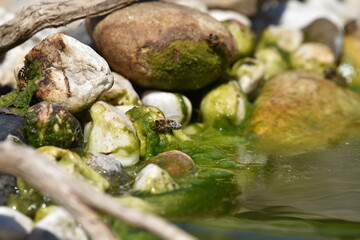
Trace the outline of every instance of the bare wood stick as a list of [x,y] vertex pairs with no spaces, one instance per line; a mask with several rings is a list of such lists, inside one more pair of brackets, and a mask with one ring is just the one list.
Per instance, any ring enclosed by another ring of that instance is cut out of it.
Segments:
[[0,55],[27,40],[36,33],[41,30],[50,27],[56,27],[63,26],[73,21],[87,17],[92,17],[104,15],[125,7],[130,4],[138,0],[80,0],[76,1],[72,0],[60,0],[58,1],[44,2],[32,5],[22,10],[18,16],[4,24],[0,26]]
[[92,240],[114,240],[115,238],[109,229],[101,221],[95,210],[99,210],[115,216],[121,220],[131,225],[145,229],[166,240],[194,240],[195,238],[187,233],[157,216],[141,212],[132,208],[127,207],[112,199],[112,197],[96,191],[90,186],[80,181],[67,173],[45,157],[28,147],[16,145],[8,141],[0,144],[0,172],[17,176],[22,178],[43,193],[47,195],[70,212],[74,217],[85,228]]

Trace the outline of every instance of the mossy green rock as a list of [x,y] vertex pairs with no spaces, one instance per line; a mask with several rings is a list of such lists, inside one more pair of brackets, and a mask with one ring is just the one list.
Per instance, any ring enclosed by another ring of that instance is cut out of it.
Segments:
[[208,15],[186,7],[169,3],[154,1],[136,3],[115,12],[102,19],[87,19],[88,28],[100,52],[114,70],[133,82],[143,87],[167,90],[194,90],[202,88],[214,81],[223,74],[228,65],[232,62],[238,53],[236,44],[229,31],[219,22]]
[[331,143],[335,143],[339,140],[351,134],[360,134],[360,96],[355,92],[312,74],[292,71],[286,72],[266,82],[259,96],[255,102],[255,106],[249,124],[249,129],[250,133],[258,142],[260,146],[288,153],[296,153],[306,150],[324,147]]
[[81,125],[78,120],[69,112],[63,107],[61,105],[49,102],[41,102],[29,108],[25,114],[26,126],[26,131],[29,144],[34,147],[49,146],[54,146],[64,148],[69,148],[73,146],[82,146],[83,136]]
[[137,133],[137,135],[140,141],[140,157],[143,158],[148,159],[149,157],[153,157],[160,153],[179,148],[178,147],[178,142],[173,133],[171,129],[164,129],[164,131],[160,131],[154,128],[154,120],[165,119],[164,115],[158,108],[151,106],[137,106],[126,112],[126,114],[132,121]]

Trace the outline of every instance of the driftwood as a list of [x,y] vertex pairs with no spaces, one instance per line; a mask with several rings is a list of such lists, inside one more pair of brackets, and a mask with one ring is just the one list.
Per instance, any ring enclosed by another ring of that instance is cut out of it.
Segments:
[[36,33],[45,28],[63,26],[76,20],[88,17],[92,17],[104,15],[125,7],[130,4],[138,0],[76,0],[78,1],[70,0],[58,0],[60,1],[43,2],[32,5],[22,10],[18,16],[4,24],[0,26],[0,56],[9,50],[19,45],[27,40]]
[[184,240],[191,240],[196,239],[180,229],[157,216],[141,212],[132,208],[126,207],[118,202],[114,201],[112,197],[96,191],[90,186],[80,181],[60,168],[54,163],[50,161],[29,147],[17,145],[8,141],[0,143],[0,172],[13,175],[20,177],[43,193],[49,196],[54,201],[61,205],[71,213],[77,221],[85,229],[92,240],[114,240],[116,239],[107,226],[101,222],[100,218],[96,211],[101,211],[114,216],[128,224],[145,229],[163,239]]

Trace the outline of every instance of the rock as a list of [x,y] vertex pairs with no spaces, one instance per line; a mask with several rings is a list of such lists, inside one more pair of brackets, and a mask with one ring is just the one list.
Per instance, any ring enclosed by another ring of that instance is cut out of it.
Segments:
[[294,52],[295,50],[299,48],[299,47],[303,41],[304,37],[302,32],[301,30],[282,27],[272,25],[268,27],[262,32],[257,48],[259,49],[264,48],[275,47],[279,49],[288,53]]
[[85,232],[75,220],[72,215],[69,214],[66,210],[61,207],[57,207],[38,222],[36,223],[34,228],[27,240],[89,240]]
[[248,27],[244,25],[240,22],[236,20],[232,19],[230,19],[222,22],[224,25],[229,31],[233,37],[237,45],[238,53],[238,58],[250,56],[253,52],[255,48],[256,36],[254,32]]
[[199,11],[206,13],[208,10],[207,6],[199,0],[194,0],[190,1],[186,0],[166,0],[164,1],[176,3],[177,4],[186,6],[192,8],[197,9]]
[[99,101],[92,105],[90,109],[90,113],[92,120],[85,128],[86,148],[87,150],[109,156],[118,160],[125,167],[136,164],[139,160],[140,146],[136,131],[130,119],[121,111],[104,102]]
[[41,102],[29,108],[25,115],[27,137],[30,145],[36,148],[43,146],[54,146],[62,148],[78,147],[82,145],[83,141],[83,137],[82,128],[78,120],[68,111],[65,108],[58,104],[47,102]]
[[243,15],[238,12],[229,10],[217,9],[213,9],[209,10],[209,15],[213,17],[217,20],[221,22],[228,21],[235,21],[239,23],[243,26],[250,29],[251,27],[251,20],[247,17]]
[[25,122],[24,117],[20,116],[21,115],[16,115],[4,109],[0,109],[0,141],[4,141],[10,135],[14,136],[18,138],[22,141],[25,141],[25,132],[24,134]]
[[263,80],[266,72],[265,67],[259,60],[252,58],[245,58],[239,60],[233,64],[229,72],[228,73],[230,76],[235,78],[239,83],[243,92],[248,95],[256,89],[261,81],[262,80]]
[[0,207],[0,240],[27,240],[27,238],[33,227],[33,223],[31,219],[30,218],[15,210],[11,208],[7,207]]
[[148,193],[157,194],[175,190],[180,187],[178,185],[171,177],[166,171],[154,164],[149,164],[139,172],[136,178],[133,186],[133,190],[135,191]]
[[176,122],[167,120],[162,112],[157,108],[153,106],[148,106],[137,106],[126,112],[126,114],[132,121],[137,133],[137,135],[140,141],[140,157],[146,159],[157,155],[160,153],[175,149],[178,147],[178,142],[173,133],[174,123],[176,128]]
[[112,13],[102,19],[88,19],[88,26],[92,36],[100,52],[114,70],[136,84],[142,87],[172,91],[200,89],[213,82],[224,73],[225,69],[234,59],[237,53],[236,45],[231,35],[223,25],[208,15],[194,9],[170,3],[154,1],[147,1],[134,4]]
[[335,66],[335,56],[330,47],[324,44],[311,42],[313,43],[308,42],[301,45],[296,51],[291,54],[290,61],[293,69],[311,72],[316,73],[322,76],[326,69],[331,68]]
[[301,72],[291,71],[281,74],[266,82],[256,101],[249,123],[249,130],[255,141],[259,142],[259,146],[277,151],[283,151],[289,153],[297,153],[307,150],[322,147],[335,142],[346,136],[360,134],[360,95],[349,89],[340,86],[331,81],[326,80],[313,74]]
[[0,174],[0,206],[5,205],[7,204],[10,194],[14,194],[16,191],[16,178],[13,176],[5,174]]
[[286,70],[289,68],[288,60],[284,58],[284,57],[280,51],[276,48],[263,48],[258,50],[257,50],[255,54],[256,59],[257,59],[264,65],[266,73],[265,76],[265,80],[269,79]]
[[207,126],[220,128],[228,126],[238,126],[242,123],[246,116],[247,106],[247,101],[246,97],[242,91],[238,81],[232,80],[227,83],[222,84],[213,89],[208,93],[204,97],[201,102],[200,109],[203,119],[204,125]]
[[37,151],[42,154],[46,156],[49,160],[55,162],[66,171],[70,174],[91,185],[100,191],[105,191],[109,186],[109,182],[98,173],[86,165],[84,161],[77,153],[67,150],[59,148],[52,146],[43,146],[45,147],[38,148]]
[[165,152],[158,155],[154,157],[149,159],[149,162],[155,164],[161,168],[167,171],[172,177],[176,178],[180,178],[190,174],[190,173],[195,171],[196,169],[196,165],[192,158],[186,154],[180,151],[176,150],[172,150],[172,151]]
[[122,76],[114,72],[113,71],[114,82],[113,86],[107,91],[102,94],[98,99],[98,101],[103,101],[114,106],[127,106],[140,105],[142,104],[138,95],[134,89],[130,81],[126,79]]
[[114,80],[109,67],[105,60],[92,49],[73,38],[60,33],[56,33],[47,37],[40,43],[33,48],[25,57],[25,65],[19,74],[18,87],[22,88],[30,79],[37,78],[36,82],[39,88],[34,95],[40,100],[58,103],[71,112],[77,112],[89,106],[105,91],[111,88]]
[[192,112],[192,105],[189,99],[184,95],[177,93],[166,92],[160,91],[145,91],[142,96],[142,100],[143,104],[148,105],[154,106],[160,109],[164,113],[165,117],[176,121],[183,125],[185,125],[190,121]]
[[201,2],[205,4],[210,8],[229,9],[235,11],[237,11],[247,16],[252,16],[256,14],[258,12],[260,3],[262,1],[256,0],[200,0]]
[[324,44],[330,47],[337,60],[340,55],[342,51],[343,35],[343,29],[333,23],[333,22],[326,18],[319,18],[314,21],[304,28],[303,30],[306,42],[316,42]]
[[107,179],[111,186],[117,186],[117,187],[124,184],[129,178],[128,174],[126,172],[123,168],[121,164],[118,160],[111,157],[93,152],[88,152],[85,157],[82,158],[86,161],[87,166],[91,168],[96,171],[106,179]]

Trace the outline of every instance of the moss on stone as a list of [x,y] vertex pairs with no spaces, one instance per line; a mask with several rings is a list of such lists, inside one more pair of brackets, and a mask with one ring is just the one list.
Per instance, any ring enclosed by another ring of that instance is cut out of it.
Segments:
[[164,89],[192,90],[199,89],[209,84],[222,75],[228,65],[224,48],[222,48],[220,43],[211,44],[206,40],[196,43],[190,40],[179,40],[173,42],[163,50],[157,51],[150,49],[143,49],[140,59],[142,63],[147,64],[151,67],[151,81],[154,85],[153,87]]
[[18,84],[19,88],[15,89],[9,93],[0,97],[0,108],[8,107],[18,112],[22,113],[26,112],[30,105],[31,100],[34,94],[38,89],[36,81],[40,79],[42,75],[41,72],[41,63],[38,61],[31,62],[25,59],[24,66],[19,73]]
[[155,156],[160,153],[171,150],[177,149],[178,145],[177,141],[170,129],[168,132],[159,132],[153,129],[154,121],[158,119],[164,118],[163,114],[160,110],[155,107],[149,106],[141,106],[139,107],[135,107],[125,113],[133,122],[133,124],[137,132],[138,137],[140,141],[140,157],[147,159],[151,157]]

